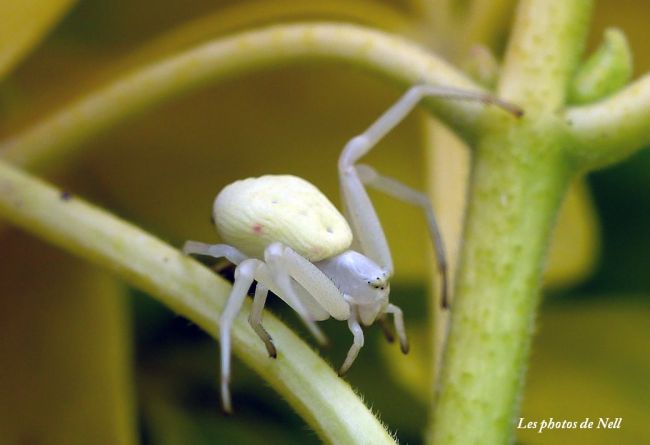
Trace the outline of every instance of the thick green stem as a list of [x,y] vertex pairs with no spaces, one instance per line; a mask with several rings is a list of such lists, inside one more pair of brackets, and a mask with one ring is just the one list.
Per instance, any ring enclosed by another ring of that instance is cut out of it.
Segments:
[[[229,284],[195,261],[150,235],[75,197],[71,197],[42,182],[0,161],[0,215],[14,224],[71,252],[113,271],[130,284],[147,292],[179,314],[187,318],[215,337],[218,333],[218,318],[230,288]],[[329,366],[289,329],[268,313],[265,317],[265,326],[273,337],[278,350],[277,360],[269,358],[264,347],[246,321],[246,314],[241,312],[233,327],[233,350],[240,358],[268,381],[316,431],[324,441],[339,444],[393,444],[394,440],[350,388]]]
[[591,0],[525,0],[520,2],[500,77],[499,94],[508,99],[515,100],[529,112],[557,113],[564,106],[569,87],[569,82],[575,71],[581,56],[586,36],[591,9]]
[[526,115],[519,123],[497,115],[485,123],[483,137],[474,154],[467,223],[452,312],[452,319],[430,439],[435,443],[445,445],[504,444],[513,441],[513,422],[518,408],[533,329],[545,256],[556,215],[574,169],[566,153],[569,143],[564,122],[557,115],[564,105],[567,88],[583,45],[590,6],[588,1],[566,2],[559,0],[527,0],[519,5],[515,27],[503,67],[499,94],[524,107]]
[[[440,221],[449,267],[448,271],[450,287],[454,285],[461,242],[465,203],[468,188],[467,184],[469,167],[469,160],[467,146],[464,141],[456,137],[441,123],[428,121],[423,127],[423,140],[428,141],[426,154],[429,158],[429,187],[437,213],[444,216]],[[464,71],[471,75],[470,65],[476,62],[481,65],[480,57],[469,51],[478,44],[494,46],[505,23],[510,19],[515,0],[475,0],[465,5],[468,9],[461,11],[463,4],[452,0],[429,0],[431,19],[436,26],[431,27],[432,38],[436,40],[433,45],[440,48],[450,61],[465,67]],[[432,358],[431,395],[432,405],[435,405],[435,392],[450,319],[448,311],[442,309],[437,298],[430,304]],[[489,83],[493,87],[499,69],[494,59],[493,77]],[[456,168],[439,167],[450,164]],[[482,46],[490,58],[489,50]],[[481,76],[471,76],[476,80]],[[478,80],[481,85],[487,86]]]
[[[505,148],[514,142],[501,134],[484,142],[475,155],[468,220],[452,315],[451,330],[445,358],[433,432],[433,444],[505,444],[512,437],[512,420],[518,405],[537,305],[543,262],[552,227],[570,176],[570,170],[559,149],[559,144],[540,133],[537,138],[529,139],[528,143],[517,142],[519,154]],[[534,159],[526,154],[542,145],[549,154]]]

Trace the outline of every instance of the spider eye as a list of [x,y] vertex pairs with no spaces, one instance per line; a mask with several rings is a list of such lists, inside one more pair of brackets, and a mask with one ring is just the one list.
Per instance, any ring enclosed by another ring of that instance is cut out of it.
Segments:
[[385,289],[387,285],[387,280],[383,277],[376,277],[375,279],[367,281],[368,284],[375,289],[385,290]]

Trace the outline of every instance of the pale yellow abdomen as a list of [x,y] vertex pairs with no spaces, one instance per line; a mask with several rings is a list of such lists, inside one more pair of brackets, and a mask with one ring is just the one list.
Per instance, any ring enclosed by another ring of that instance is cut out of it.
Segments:
[[328,199],[312,184],[298,177],[287,175],[268,175],[257,178],[250,178],[234,182],[223,189],[216,198],[213,207],[213,215],[217,230],[224,242],[239,249],[248,256],[262,258],[264,250],[270,243],[277,241],[289,246],[299,254],[311,261],[319,261],[343,252],[350,247],[352,240],[352,232],[346,220]]

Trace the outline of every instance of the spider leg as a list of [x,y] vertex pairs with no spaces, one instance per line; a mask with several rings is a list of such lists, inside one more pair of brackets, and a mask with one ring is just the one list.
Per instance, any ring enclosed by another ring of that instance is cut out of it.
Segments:
[[[221,393],[223,410],[230,414],[232,410],[229,387],[230,376],[231,348],[230,334],[232,323],[239,312],[252,283],[259,274],[261,279],[267,276],[263,272],[264,263],[258,260],[249,259],[237,249],[231,246],[223,244],[212,245],[195,241],[187,241],[183,247],[183,252],[187,254],[208,256],[216,258],[225,258],[237,265],[235,272],[235,282],[220,318],[221,368]],[[271,337],[261,324],[262,314],[269,288],[259,281],[256,286],[255,294],[251,311],[249,315],[249,323],[264,343],[270,357],[276,358],[277,353]]]
[[248,258],[245,255],[237,249],[231,246],[224,244],[210,244],[194,241],[186,241],[183,247],[182,251],[186,254],[210,256],[216,258],[225,258],[237,266],[242,262]]
[[343,295],[329,277],[322,272],[316,265],[297,253],[292,249],[279,243],[273,243],[267,249],[268,253],[275,257],[277,262],[281,264],[286,273],[305,289],[305,291],[309,294],[326,310],[329,315],[338,320],[347,320],[350,316],[350,307]]
[[275,358],[277,357],[277,351],[270,335],[265,329],[262,324],[263,310],[266,300],[268,292],[268,288],[258,281],[255,289],[255,293],[252,306],[248,320],[250,325],[264,343],[270,357]]
[[314,320],[313,316],[307,309],[305,305],[294,288],[291,280],[292,276],[289,272],[284,256],[284,246],[279,243],[273,243],[268,246],[264,252],[264,259],[269,271],[271,280],[279,289],[279,294],[298,314],[305,325],[320,344],[327,344],[327,340],[325,336]]
[[[301,317],[307,326],[322,344],[326,344],[326,339],[314,321],[319,316],[312,306],[316,303],[322,316],[323,310],[326,315],[340,320],[347,319],[350,313],[350,308],[343,295],[328,277],[312,263],[288,247],[276,242],[268,246],[265,252],[265,259],[268,271],[270,275],[269,280],[279,290],[271,289],[288,302]],[[299,297],[306,294],[312,298],[311,302]],[[294,286],[292,279],[300,286]]]
[[348,326],[353,335],[353,343],[348,352],[345,360],[338,373],[341,376],[345,375],[356,359],[360,350],[364,344],[364,336],[363,331],[355,315],[352,315],[348,320]]
[[483,92],[471,92],[453,88],[424,85],[418,85],[410,89],[390,108],[382,115],[362,134],[353,138],[347,143],[342,152],[338,164],[344,207],[356,239],[364,253],[386,271],[392,273],[393,267],[390,251],[376,213],[361,181],[355,167],[356,162],[370,151],[379,141],[402,121],[417,105],[424,97],[435,97],[475,101],[496,105],[517,116],[522,116],[522,111],[518,108]]
[[427,195],[411,188],[392,178],[380,175],[376,170],[367,165],[359,164],[356,169],[362,183],[402,201],[419,206],[423,210],[426,220],[430,237],[433,243],[434,250],[436,255],[437,263],[441,281],[440,285],[441,289],[441,304],[443,308],[449,307],[449,297],[447,264],[443,240],[439,229],[431,203]]
[[254,279],[255,272],[262,261],[254,259],[247,259],[238,265],[235,271],[235,280],[229,297],[220,318],[221,369],[221,397],[223,409],[227,413],[232,413],[232,407],[229,387],[230,377],[231,355],[231,327],[237,315],[240,311],[249,289]]
[[385,314],[382,314],[378,317],[377,322],[378,322],[383,333],[388,343],[393,343],[394,341],[394,335],[391,327],[387,318]]
[[393,314],[395,327],[400,343],[400,348],[403,354],[407,354],[410,348],[407,337],[404,323],[403,314],[402,310],[397,306],[393,304],[388,304],[388,305],[383,313],[387,313]]

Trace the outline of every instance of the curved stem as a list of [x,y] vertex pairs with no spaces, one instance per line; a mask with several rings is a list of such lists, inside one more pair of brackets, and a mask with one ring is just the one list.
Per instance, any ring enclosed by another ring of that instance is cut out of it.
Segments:
[[343,21],[357,23],[407,35],[414,32],[412,22],[398,10],[391,6],[369,0],[322,0],[318,2],[296,2],[292,0],[275,0],[271,2],[260,0],[249,2],[239,2],[210,14],[201,16],[180,26],[144,45],[129,59],[142,59],[143,56],[149,58],[163,55],[172,51],[200,43],[221,34],[282,21],[301,19],[305,20],[311,17],[326,17]]
[[650,75],[646,75],[611,97],[591,105],[572,107],[564,115],[569,128],[569,134],[572,138],[572,145],[569,151],[577,160],[579,166],[585,169],[592,169],[610,164],[621,160],[650,143]]
[[[271,27],[242,33],[205,44],[139,69],[78,100],[37,125],[11,138],[0,147],[0,156],[22,166],[38,167],[71,155],[86,140],[98,133],[162,102],[215,80],[223,80],[245,72],[299,61],[327,59],[350,64],[372,71],[403,85],[422,83],[480,90],[475,84],[442,60],[399,38],[382,32],[351,25],[321,24],[297,24]],[[475,134],[478,121],[484,112],[484,107],[474,103],[430,99],[425,103],[434,108],[439,116],[466,137],[472,138]]]
[[[132,285],[149,293],[171,309],[190,320],[215,337],[218,333],[218,317],[230,289],[229,285],[200,264],[145,232],[75,197],[70,196],[0,161],[0,215],[16,225],[72,253],[113,271]],[[269,382],[316,431],[322,439],[330,443],[353,444],[394,444],[393,439],[346,383],[296,335],[269,313],[265,318],[265,325],[273,337],[279,353],[277,360],[270,359],[263,345],[247,324],[245,314],[240,314],[233,326],[234,351],[240,358]]]

